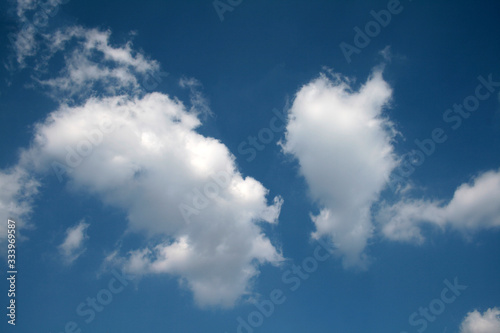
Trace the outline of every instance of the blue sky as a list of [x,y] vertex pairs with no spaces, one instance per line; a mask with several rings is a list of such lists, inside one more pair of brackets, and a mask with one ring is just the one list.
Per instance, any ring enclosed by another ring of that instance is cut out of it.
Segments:
[[0,175],[0,243],[2,262],[2,305],[9,306],[7,274],[7,219],[16,220],[16,326],[10,325],[4,312],[1,332],[278,332],[413,332],[500,333],[500,154],[499,5],[492,1],[310,1],[146,1],[6,0],[1,2]]

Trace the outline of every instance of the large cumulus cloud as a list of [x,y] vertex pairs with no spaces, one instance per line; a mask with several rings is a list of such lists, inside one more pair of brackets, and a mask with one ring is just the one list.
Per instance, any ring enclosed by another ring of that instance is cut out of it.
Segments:
[[[147,93],[141,84],[145,75],[158,75],[159,65],[133,49],[131,44],[115,45],[109,41],[110,32],[79,27],[69,27],[44,36],[45,60],[50,59],[60,51],[65,55],[62,66],[55,77],[38,79],[37,83],[59,102],[59,107],[36,125],[31,146],[23,150],[15,173],[3,171],[0,181],[11,185],[0,202],[23,216],[32,209],[29,201],[38,187],[37,179],[49,174],[57,177],[72,192],[92,194],[106,204],[126,212],[128,232],[142,233],[147,239],[141,247],[130,249],[115,249],[111,262],[134,274],[170,274],[178,277],[182,285],[191,289],[198,304],[232,306],[241,296],[251,292],[253,279],[258,275],[260,264],[279,264],[283,257],[263,231],[262,223],[277,223],[282,203],[281,198],[267,198],[268,191],[259,181],[238,172],[234,157],[225,145],[216,139],[201,135],[196,131],[201,124],[200,115],[209,111],[206,101],[196,88],[196,81],[184,79],[179,84],[191,88],[191,106],[186,106],[179,99],[160,92]],[[72,260],[75,248],[80,249],[82,244],[73,242],[59,249]],[[82,230],[78,229],[79,241],[84,239]],[[23,189],[28,189],[27,198],[22,199]]]

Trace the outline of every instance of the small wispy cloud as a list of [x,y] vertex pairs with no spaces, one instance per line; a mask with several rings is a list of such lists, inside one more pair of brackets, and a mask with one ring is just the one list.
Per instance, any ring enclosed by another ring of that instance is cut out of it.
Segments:
[[[131,42],[121,45],[113,45],[110,40],[111,32],[108,30],[88,29],[78,26],[58,30],[52,34],[45,36],[44,43],[46,53],[43,60],[37,69],[41,74],[47,70],[43,67],[56,55],[61,52],[65,53],[65,63],[63,69],[59,72],[57,77],[40,77],[37,81],[41,86],[48,89],[51,96],[57,99],[73,99],[77,97],[81,100],[98,94],[108,96],[126,93],[136,95],[143,91],[142,86],[151,74],[159,71],[159,65],[156,61],[147,59],[145,55],[134,50]],[[70,52],[67,46],[71,43],[76,43],[74,48]]]
[[88,239],[87,230],[90,225],[83,220],[82,220],[75,226],[71,227],[66,230],[66,237],[62,244],[58,247],[59,251],[63,258],[66,264],[71,264],[77,259],[86,251],[85,242]]
[[212,112],[209,107],[209,103],[207,99],[203,94],[201,90],[202,85],[196,78],[190,78],[184,77],[179,80],[179,85],[183,88],[187,88],[190,92],[190,96],[191,112],[196,112],[202,115],[207,116],[213,116]]
[[432,225],[442,228],[450,227],[460,231],[467,235],[476,231],[500,227],[500,174],[500,170],[483,173],[472,179],[470,183],[461,184],[455,191],[451,200],[447,204],[440,200],[432,200],[403,198],[398,202],[391,205],[384,204],[378,213],[377,219],[381,225],[384,236],[393,240],[421,243],[425,240],[421,232],[421,226],[425,224]]

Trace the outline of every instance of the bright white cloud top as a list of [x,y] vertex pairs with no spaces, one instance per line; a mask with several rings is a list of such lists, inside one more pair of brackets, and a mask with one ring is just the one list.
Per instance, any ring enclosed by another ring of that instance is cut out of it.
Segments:
[[383,80],[381,71],[375,70],[364,85],[357,92],[352,89],[348,80],[336,74],[332,79],[323,75],[301,88],[297,94],[290,110],[289,121],[286,130],[286,141],[283,145],[284,151],[293,155],[298,159],[301,172],[309,186],[312,197],[318,202],[321,210],[319,214],[311,217],[317,229],[313,234],[313,238],[329,237],[341,255],[345,266],[365,267],[368,259],[363,252],[374,230],[370,211],[373,204],[377,201],[389,178],[390,174],[397,164],[397,160],[393,152],[392,142],[395,132],[391,123],[383,114],[384,107],[388,106],[392,92],[388,84]]

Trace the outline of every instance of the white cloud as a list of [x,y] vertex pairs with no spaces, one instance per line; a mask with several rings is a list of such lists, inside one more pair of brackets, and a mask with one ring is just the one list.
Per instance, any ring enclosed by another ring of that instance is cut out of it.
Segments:
[[11,169],[0,172],[0,188],[2,189],[0,192],[0,208],[2,213],[1,220],[4,221],[8,218],[19,219],[21,220],[29,215],[32,210],[31,203],[34,196],[38,193],[39,183],[30,176],[26,171],[18,167],[16,167]]
[[[132,274],[168,273],[176,275],[193,291],[196,301],[201,305],[214,305],[231,306],[242,295],[251,291],[251,279],[259,275],[258,265],[265,263],[278,264],[282,259],[281,255],[264,234],[258,223],[275,223],[278,218],[282,201],[278,198],[269,206],[266,199],[268,191],[256,179],[242,176],[236,169],[234,158],[225,145],[214,139],[202,136],[194,130],[201,124],[196,114],[187,111],[181,102],[158,92],[139,97],[123,97],[90,98],[83,106],[63,106],[48,116],[45,122],[37,125],[35,138],[31,148],[22,154],[22,165],[30,165],[40,173],[50,172],[54,161],[64,166],[69,188],[94,194],[108,204],[128,212],[129,231],[142,232],[156,239],[163,238],[156,245],[133,251],[119,261]],[[109,127],[103,123],[114,124]]]
[[25,58],[33,56],[36,54],[38,47],[36,39],[36,30],[33,26],[29,25],[19,31],[12,39],[13,47],[16,53],[16,60],[21,67],[25,67]]
[[469,312],[463,321],[460,328],[460,333],[496,333],[500,332],[500,309],[495,307],[489,309],[482,314],[476,310]]
[[192,106],[192,111],[195,110],[205,115],[213,115],[208,105],[208,100],[204,96],[200,90],[201,84],[199,81],[194,78],[187,78],[185,77],[180,79],[179,84],[182,88],[188,88],[190,91],[190,103]]
[[[261,227],[263,223],[276,224],[283,201],[278,197],[268,204],[268,190],[258,181],[250,177],[244,177],[237,169],[234,157],[225,145],[213,138],[202,136],[196,130],[201,124],[200,115],[211,112],[206,101],[198,89],[200,84],[195,79],[181,79],[179,84],[190,89],[191,106],[188,110],[179,99],[160,93],[147,93],[142,89],[140,79],[158,71],[160,65],[132,49],[131,44],[111,45],[109,31],[72,27],[43,35],[46,55],[39,64],[47,63],[58,51],[64,55],[64,66],[55,77],[42,78],[37,81],[48,88],[61,105],[43,121],[35,126],[35,135],[30,148],[22,151],[19,167],[39,175],[54,173],[61,181],[66,178],[68,190],[92,194],[108,205],[126,211],[128,232],[137,232],[145,236],[145,244],[134,249],[114,249],[112,257],[106,258],[105,266],[115,263],[134,274],[170,274],[178,277],[181,284],[192,290],[197,303],[202,306],[232,306],[242,296],[252,292],[252,280],[259,275],[259,266],[266,263],[277,265],[283,260],[280,250],[273,246]],[[81,252],[80,241],[85,238],[83,225],[71,232],[71,237],[60,248],[61,252],[72,261]]]
[[38,1],[36,0],[17,0],[17,13],[18,17],[23,18],[25,14],[26,11],[32,10],[36,8],[38,4]]
[[76,225],[67,229],[66,232],[66,237],[62,244],[58,248],[66,264],[71,264],[87,250],[84,244],[84,242],[88,239],[87,230],[90,225],[83,220]]
[[0,219],[2,226],[6,226],[0,232],[0,245],[3,249],[7,235],[7,231],[6,224],[8,219],[13,219],[16,223],[16,229],[18,239],[19,237],[19,231],[23,228],[29,228],[28,220],[32,210],[32,205],[34,197],[38,192],[40,184],[23,169],[24,168],[17,167],[7,170],[0,170]]
[[373,232],[370,209],[377,200],[397,162],[393,150],[392,142],[395,132],[390,121],[382,115],[383,108],[389,103],[392,92],[388,84],[384,81],[380,70],[375,70],[364,85],[357,92],[352,89],[348,80],[336,75],[331,79],[323,75],[302,87],[297,94],[290,110],[289,121],[286,131],[286,141],[283,145],[284,151],[294,155],[300,163],[300,170],[308,183],[312,197],[320,204],[321,213],[311,217],[316,227],[313,238],[328,236],[343,257],[345,266],[366,266],[367,259],[363,252]]
[[500,174],[500,170],[483,173],[474,178],[471,183],[462,184],[456,189],[451,200],[445,204],[440,201],[405,199],[392,205],[384,204],[378,214],[377,219],[382,226],[382,233],[391,240],[410,241],[421,243],[424,239],[421,233],[420,226],[425,223],[437,226],[441,228],[450,227],[461,231],[466,234],[479,230],[500,227]]
[[50,19],[58,13],[60,4],[67,2],[69,0],[16,0],[16,12],[19,29],[16,33],[9,34],[9,40],[11,41],[13,49],[15,53],[17,63],[21,69],[26,66],[25,60],[36,55],[40,48],[40,36],[43,31],[47,30]]
[[[56,30],[49,28],[48,21],[57,14],[61,0],[33,1],[18,0],[18,6],[17,11],[20,28],[18,32],[9,34],[9,39],[14,50],[17,64],[20,68],[24,68],[28,58],[32,60],[34,79],[43,87],[48,88],[49,94],[56,99],[76,100],[81,101],[96,94],[105,95],[114,95],[124,91],[137,94],[155,84],[158,79],[156,75],[159,69],[159,65],[156,61],[148,59],[141,53],[134,50],[130,41],[123,45],[115,45],[110,41],[111,34],[110,30],[88,29],[78,26],[73,26]],[[64,68],[54,77],[53,60],[58,53],[63,53]],[[17,67],[11,63],[11,68]]]
[[[51,89],[52,93],[57,97],[63,96],[67,97],[77,97],[82,100],[82,93],[84,98],[94,95],[99,91],[99,95],[115,95],[124,91],[129,94],[136,94],[143,89],[142,85],[149,79],[151,74],[159,70],[159,65],[156,61],[147,59],[143,54],[133,50],[131,42],[118,46],[112,45],[110,40],[111,32],[94,29],[87,29],[77,26],[57,31],[51,34],[44,35],[47,52],[43,60],[44,66],[56,54],[61,51],[65,52],[65,64],[58,77],[54,78],[40,79],[39,83]],[[73,42],[77,43],[69,53],[67,45]]]

